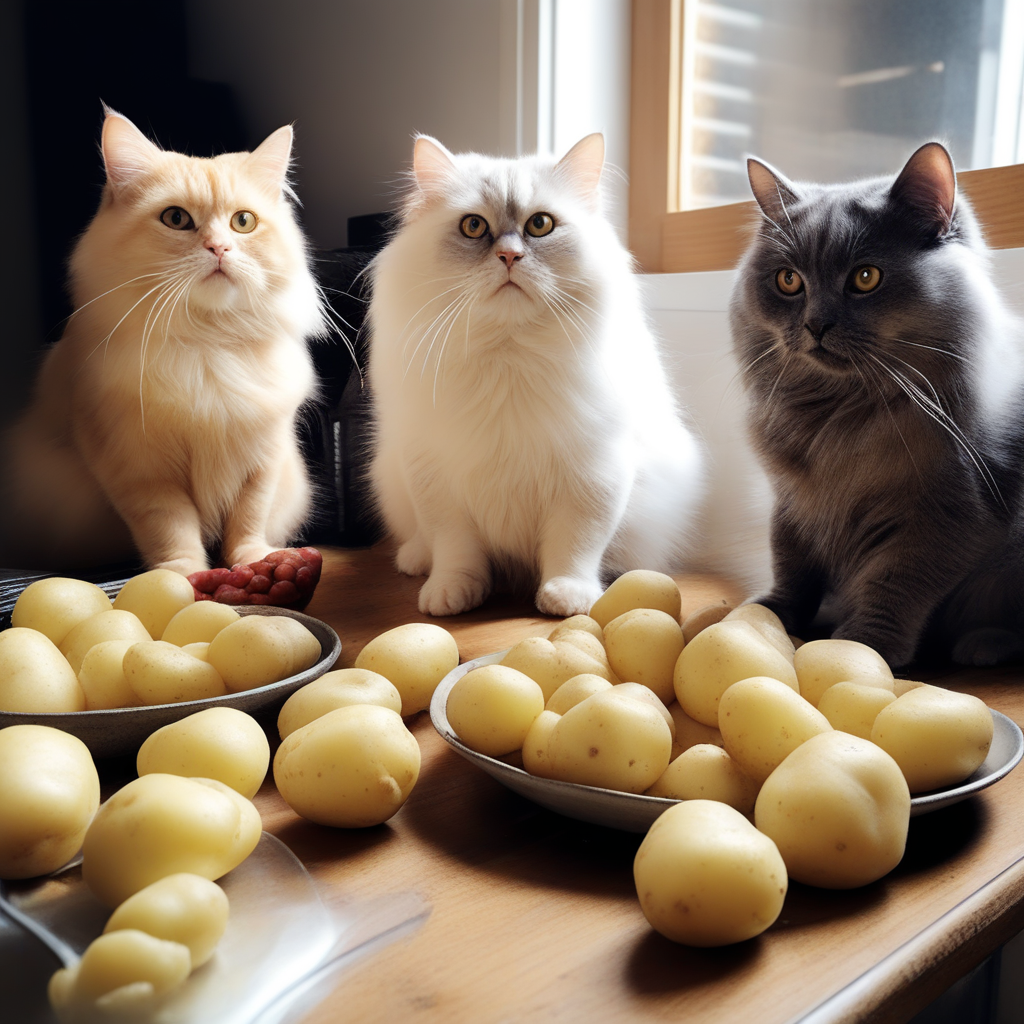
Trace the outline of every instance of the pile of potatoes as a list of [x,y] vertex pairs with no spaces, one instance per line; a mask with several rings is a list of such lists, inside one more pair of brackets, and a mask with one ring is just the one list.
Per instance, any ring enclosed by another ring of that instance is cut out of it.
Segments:
[[6,783],[0,791],[0,878],[28,878],[56,871],[82,847],[82,879],[100,901],[113,909],[102,935],[92,942],[76,965],[58,970],[50,980],[49,998],[61,1021],[87,1021],[121,1013],[137,1020],[211,957],[226,928],[229,911],[227,896],[214,881],[241,864],[256,847],[263,829],[259,814],[251,800],[269,769],[269,743],[256,720],[232,708],[210,708],[154,732],[137,754],[138,776],[100,805],[97,770],[85,745],[75,737],[49,726],[17,725],[0,730],[0,772]]
[[35,581],[21,593],[11,614],[12,627],[0,633],[0,710],[32,713],[67,712],[174,703],[223,696],[276,682],[311,666],[321,657],[321,645],[307,628],[291,616],[240,615],[233,607],[210,601],[197,601],[188,579],[170,570],[152,570],[128,580],[112,602],[101,588],[84,581],[57,577]]
[[815,887],[846,888],[868,884],[890,871],[903,858],[913,794],[954,784],[970,776],[987,757],[994,726],[987,707],[976,697],[895,678],[882,657],[864,644],[844,640],[794,641],[771,610],[755,605],[705,607],[680,624],[680,593],[672,578],[639,570],[618,578],[586,615],[567,619],[547,637],[522,640],[499,663],[471,670],[452,687],[447,704],[448,721],[463,743],[496,758],[521,750],[523,768],[536,776],[685,801],[660,816],[638,851],[634,868],[640,902],[651,925],[672,939],[696,945],[715,945],[747,939],[768,927],[778,917],[790,877]]

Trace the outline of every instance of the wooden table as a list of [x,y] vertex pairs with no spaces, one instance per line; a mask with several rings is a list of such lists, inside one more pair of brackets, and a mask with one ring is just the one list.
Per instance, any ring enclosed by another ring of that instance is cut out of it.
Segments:
[[[673,944],[650,929],[638,905],[632,878],[632,860],[642,837],[577,822],[539,808],[501,786],[445,746],[423,712],[409,722],[424,755],[419,782],[405,806],[390,822],[372,829],[345,831],[316,826],[297,818],[267,782],[256,799],[267,828],[295,850],[330,900],[366,901],[405,894],[430,909],[423,925],[339,975],[332,993],[307,1015],[308,1022],[404,1022],[595,1021],[777,1022],[905,1021],[1024,926],[1024,768],[967,802],[912,820],[906,857],[889,877],[861,889],[836,893],[791,883],[782,916],[763,936],[737,946],[702,951]],[[378,632],[407,621],[429,621],[415,610],[419,581],[397,576],[385,546],[363,551],[325,551],[325,573],[309,612],[332,624],[343,640],[340,668],[351,664],[361,647]],[[505,648],[523,637],[548,633],[554,621],[538,616],[527,598],[494,597],[476,612],[441,621],[457,639],[463,661]],[[1018,668],[951,672],[940,683],[976,694],[992,707],[1024,723],[1024,693]],[[685,613],[719,598],[742,596],[726,581],[703,577],[679,577]]]

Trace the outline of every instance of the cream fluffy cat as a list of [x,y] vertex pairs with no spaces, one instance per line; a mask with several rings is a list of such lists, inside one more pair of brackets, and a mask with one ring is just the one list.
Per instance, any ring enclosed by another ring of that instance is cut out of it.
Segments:
[[191,573],[208,567],[206,547],[220,540],[226,564],[249,563],[286,544],[306,517],[311,492],[296,435],[296,411],[314,392],[314,374],[305,339],[323,330],[320,298],[309,268],[305,242],[294,217],[287,178],[292,142],[290,126],[275,131],[254,151],[199,159],[159,149],[122,115],[107,111],[101,144],[107,177],[100,208],[76,246],[69,267],[75,313],[43,364],[30,409],[11,433],[7,546],[17,550],[21,563],[84,564],[130,555],[133,545],[148,565]]
[[396,567],[408,575],[430,574],[418,598],[422,613],[455,614],[478,606],[489,594],[495,562],[524,566],[537,576],[536,606],[545,613],[564,616],[589,610],[607,578],[638,567],[668,571],[679,567],[692,514],[702,494],[702,450],[680,418],[641,306],[630,257],[601,211],[602,135],[587,136],[558,162],[542,158],[497,159],[475,154],[453,155],[429,136],[415,141],[412,182],[395,237],[373,263],[369,373],[376,410],[375,454],[370,473],[380,511],[399,542]]

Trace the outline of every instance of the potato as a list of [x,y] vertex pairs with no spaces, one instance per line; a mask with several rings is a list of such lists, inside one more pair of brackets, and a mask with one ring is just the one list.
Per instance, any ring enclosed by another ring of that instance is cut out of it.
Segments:
[[650,688],[666,705],[674,700],[673,675],[676,662],[684,646],[682,630],[676,618],[657,609],[637,608],[612,619],[604,628],[604,642],[611,668],[622,681],[637,682]]
[[892,688],[893,675],[891,670],[883,658],[869,646],[855,641],[839,639],[809,641],[800,647],[794,659],[794,663],[801,694],[816,707],[824,692],[835,683],[854,680],[864,684],[871,680],[888,689]]
[[125,679],[142,704],[149,705],[168,704],[224,696],[228,691],[220,675],[212,665],[194,657],[176,646],[162,641],[144,641],[130,646],[125,653],[123,663]]
[[669,727],[673,742],[675,742],[675,721],[665,704],[650,688],[642,684],[633,682],[618,683],[612,687],[612,692],[639,700],[658,710]]
[[788,887],[787,869],[773,841],[753,827],[741,813],[723,803],[700,799],[686,801],[669,808],[654,822],[638,850],[634,862],[634,880],[643,913],[653,928],[672,941],[700,947],[722,946],[759,935],[779,917]]
[[560,716],[577,704],[596,693],[612,690],[613,685],[607,678],[589,673],[582,673],[567,680],[558,687],[545,704],[545,710],[553,711]]
[[328,672],[294,692],[282,706],[277,723],[281,739],[324,714],[340,707],[359,704],[374,704],[401,713],[402,699],[396,687],[384,676],[366,669],[348,668]]
[[595,620],[589,616],[580,614],[565,619],[549,633],[548,639],[553,640],[571,630],[581,630],[589,633],[603,643],[603,631],[601,625]]
[[145,775],[123,786],[100,807],[86,833],[83,846],[82,877],[99,900],[113,908],[138,891],[168,875],[182,872],[195,873],[214,881],[241,863],[254,849],[261,833],[259,814],[249,800],[215,780],[188,779],[162,773]]
[[633,570],[618,577],[590,609],[590,615],[602,628],[619,615],[636,608],[650,608],[660,610],[670,615],[678,622],[681,609],[681,596],[678,586],[672,577],[662,573],[648,570]]
[[319,643],[306,627],[290,616],[245,615],[221,629],[210,642],[208,653],[209,663],[217,670],[230,692],[245,691],[277,682],[310,667],[322,655]]
[[36,580],[27,586],[19,596],[11,613],[11,626],[31,628],[43,633],[58,647],[74,626],[95,614],[112,609],[110,599],[102,589],[93,584],[81,580],[58,577]]
[[160,638],[172,617],[182,609],[195,603],[195,591],[187,578],[179,573],[166,569],[153,569],[129,579],[120,590],[113,603],[114,609],[132,612],[137,616],[152,638]]
[[135,614],[127,611],[112,609],[98,613],[79,623],[71,629],[59,647],[77,677],[86,654],[95,644],[110,640],[128,640],[134,643],[153,639]]
[[727,804],[745,815],[752,815],[760,785],[745,774],[733,758],[722,748],[713,744],[695,744],[674,759],[659,779],[646,791],[648,795],[684,800],[701,799],[715,800]]
[[389,709],[373,705],[354,705],[334,710],[289,734],[282,742],[273,761],[274,778],[281,796],[300,816],[323,825],[352,828],[377,825],[392,817],[404,803],[418,779],[421,758],[419,745],[398,714]]
[[234,607],[211,600],[203,600],[185,606],[172,617],[158,639],[183,647],[189,644],[200,642],[208,643],[226,626],[242,617]]
[[723,693],[719,707],[719,725],[725,749],[747,775],[760,785],[791,752],[814,735],[831,730],[828,719],[792,689],[774,678],[757,676],[736,682]]
[[551,778],[549,756],[550,735],[561,716],[553,711],[544,710],[534,721],[524,740],[522,749],[523,767],[529,774],[544,778]]
[[0,710],[12,712],[46,713],[79,711],[85,709],[85,697],[74,670],[47,636],[33,629],[22,627],[12,627],[0,633]]
[[668,765],[672,742],[670,729],[657,709],[632,697],[616,694],[614,690],[589,697],[565,713],[551,731],[548,758],[552,777],[567,781],[640,794],[656,781]]
[[355,667],[374,671],[388,679],[398,690],[402,698],[402,716],[408,716],[427,708],[438,683],[459,664],[459,653],[455,639],[446,629],[430,623],[409,623],[384,632],[369,642],[355,658]]
[[681,708],[690,717],[707,726],[718,727],[718,706],[721,696],[727,688],[737,681],[755,676],[767,676],[778,679],[798,692],[797,677],[792,664],[747,621],[720,622],[707,627],[685,646],[677,661],[674,672],[674,689]]
[[182,645],[180,650],[204,662],[209,663],[209,642],[198,641]]
[[196,874],[178,873],[164,877],[135,893],[117,907],[104,926],[104,934],[127,929],[136,929],[156,938],[182,944],[188,948],[193,969],[208,961],[225,931],[229,915],[229,903],[226,894],[216,883]]
[[853,682],[839,682],[828,688],[819,700],[818,709],[828,720],[832,727],[870,740],[875,718],[882,709],[896,699],[894,693],[878,685],[866,685]]
[[36,725],[14,725],[0,730],[0,848],[0,877],[9,879],[33,877],[49,873],[64,865],[80,848],[88,826],[99,805],[100,792],[98,775],[89,751],[81,740],[53,727]]
[[672,754],[673,761],[685,750],[697,744],[707,743],[722,747],[724,743],[721,733],[717,727],[705,725],[687,716],[677,701],[674,701],[667,707],[675,726]]
[[259,789],[269,768],[270,748],[266,735],[254,718],[242,711],[228,707],[211,707],[155,730],[144,742],[137,755],[137,770],[139,775],[162,773],[190,778],[199,777],[218,780],[250,800]]
[[728,603],[724,599],[720,602],[702,607],[690,613],[683,621],[681,626],[685,643],[689,643],[698,633],[708,626],[720,621],[733,610],[733,606]]
[[538,637],[530,637],[514,645],[503,658],[501,664],[524,673],[540,685],[547,701],[560,686],[574,676],[583,674],[596,675],[606,678],[611,682],[616,682],[606,660],[597,659],[574,644],[563,639],[551,641]]
[[794,658],[795,647],[786,630],[785,626],[775,613],[763,605],[752,603],[741,605],[731,611],[724,617],[723,621],[745,621],[751,624],[755,629],[792,663]]
[[618,678],[612,670],[603,642],[588,631],[580,629],[555,631],[557,635],[552,642],[557,650],[564,650],[568,647],[575,647],[592,658],[601,665],[603,674],[613,682],[618,682]]
[[121,708],[140,705],[142,701],[129,684],[125,676],[123,664],[125,652],[134,644],[129,640],[110,640],[94,645],[85,655],[77,678],[84,694],[86,710]]
[[473,669],[458,680],[449,692],[446,708],[448,720],[459,739],[471,749],[492,757],[499,757],[522,748],[526,736],[534,721],[544,709],[544,697],[540,685],[521,672],[500,664],[492,664]]
[[99,936],[87,947],[80,962],[73,966],[59,970],[52,976],[48,988],[49,1000],[61,1021],[145,1020],[161,998],[183,983],[193,967],[187,946],[157,938],[136,929],[126,929]]
[[994,728],[991,712],[977,697],[929,685],[922,685],[905,693],[879,712],[874,721],[870,738],[895,759],[907,781],[911,793],[918,793],[959,783],[970,776],[985,760],[991,744]]
[[791,878],[807,884],[827,888],[842,889],[866,885],[891,871],[903,857],[908,831],[911,801],[907,784],[896,762],[873,742],[832,729],[813,737],[795,749],[764,782],[755,804],[755,821],[758,829],[776,842]]

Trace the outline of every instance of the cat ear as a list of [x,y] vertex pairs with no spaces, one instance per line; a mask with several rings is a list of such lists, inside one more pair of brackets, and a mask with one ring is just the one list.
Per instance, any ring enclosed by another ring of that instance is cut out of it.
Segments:
[[605,147],[603,134],[599,132],[588,135],[574,145],[557,163],[555,170],[566,177],[591,205],[597,206],[599,184],[604,164]]
[[146,137],[129,119],[104,105],[105,115],[101,138],[101,148],[108,182],[116,189],[128,186],[152,169],[163,151]]
[[747,161],[748,178],[755,200],[764,214],[771,222],[780,226],[788,221],[787,207],[799,201],[800,197],[792,184],[779,172],[763,161],[750,157]]
[[455,168],[453,156],[439,141],[427,135],[418,135],[415,141],[413,155],[413,172],[417,183],[424,192],[434,191],[448,180]]
[[909,159],[890,190],[890,198],[912,209],[915,214],[940,236],[948,231],[952,222],[956,193],[956,179],[954,167],[950,155],[943,145],[937,142],[930,142],[919,148]]
[[254,172],[272,191],[288,191],[287,178],[291,163],[291,155],[294,135],[291,125],[285,125],[268,136],[249,156],[249,163]]

